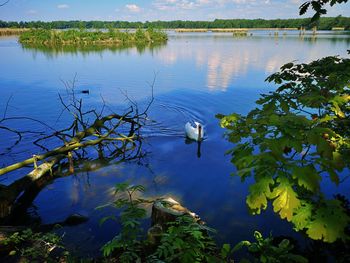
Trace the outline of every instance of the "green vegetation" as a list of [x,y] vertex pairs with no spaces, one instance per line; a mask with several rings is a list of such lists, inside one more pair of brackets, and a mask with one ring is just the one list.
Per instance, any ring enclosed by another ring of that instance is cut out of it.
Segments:
[[[304,232],[312,239],[332,243],[348,246],[350,216],[348,210],[348,201],[339,195],[335,195],[333,199],[325,195],[322,191],[321,180],[327,180],[326,184],[332,183],[338,186],[347,176],[350,166],[350,59],[332,56],[320,59],[307,64],[300,64],[288,63],[281,67],[281,71],[271,75],[266,80],[280,86],[275,91],[264,95],[257,101],[258,107],[243,116],[235,113],[228,115],[217,114],[222,127],[227,129],[226,138],[235,145],[228,153],[232,156],[231,162],[236,166],[236,173],[243,181],[248,177],[254,177],[254,182],[250,187],[250,193],[245,201],[253,214],[259,214],[267,208],[268,201],[272,202],[273,209],[281,218],[293,223],[295,230]],[[315,12],[313,20],[321,24],[320,15],[327,13],[323,6],[328,3],[332,5],[347,2],[347,0],[318,0],[306,2],[300,6],[300,14],[304,14],[311,7]]]
[[336,16],[338,17],[321,17],[319,20],[311,22],[311,18],[285,19],[275,19],[271,20],[259,19],[216,19],[213,21],[183,21],[179,20],[173,21],[134,22],[122,21],[59,21],[45,22],[41,21],[19,22],[12,22],[0,21],[0,28],[33,28],[56,29],[83,28],[90,29],[123,28],[121,29],[132,28],[165,28],[169,29],[176,28],[205,28],[209,29],[216,28],[302,28],[300,27],[310,29],[314,26],[321,30],[330,30],[334,27],[343,27],[347,30],[350,30],[350,17]]
[[274,240],[271,235],[267,238],[263,238],[262,234],[255,230],[254,235],[256,242],[242,241],[235,246],[232,251],[234,252],[241,249],[243,247],[247,247],[249,252],[257,258],[252,262],[271,263],[283,262],[298,263],[305,263],[309,261],[307,259],[299,255],[292,253],[294,247],[288,239],[284,239],[276,245],[274,244]]
[[[139,185],[132,186],[127,183],[116,184],[115,195],[121,196],[111,205],[118,209],[121,209],[120,220],[122,228],[120,232],[115,238],[104,245],[102,249],[104,256],[110,256],[117,257],[122,262],[220,262],[225,262],[212,238],[208,233],[213,230],[196,222],[193,217],[187,216],[180,216],[173,222],[168,222],[168,227],[165,231],[161,233],[160,240],[156,245],[149,240],[143,237],[143,230],[140,225],[146,214],[146,210],[140,206],[152,201],[134,197],[145,191],[144,187]],[[115,217],[111,216],[101,219],[101,224],[109,219],[115,219]],[[101,205],[98,209],[105,207]]]
[[77,44],[82,45],[105,45],[128,44],[136,44],[159,43],[165,42],[167,39],[166,33],[157,30],[149,29],[145,30],[137,29],[135,33],[123,32],[111,29],[105,32],[101,31],[72,30],[63,31],[43,29],[35,29],[25,32],[20,35],[19,41],[24,44],[35,44],[55,46],[58,45],[73,45]]
[[[116,259],[121,262],[182,262],[186,263],[199,262],[231,262],[235,252],[245,246],[248,247],[249,257],[252,261],[244,258],[245,262],[308,262],[305,258],[295,253],[293,245],[286,238],[276,244],[276,240],[271,236],[265,239],[257,230],[254,234],[256,242],[243,241],[238,243],[232,250],[230,244],[224,244],[220,249],[211,235],[216,231],[199,223],[192,217],[188,215],[178,216],[175,221],[167,223],[167,227],[162,230],[156,231],[156,237],[145,239],[141,225],[146,216],[146,211],[142,206],[151,201],[137,197],[146,190],[142,185],[131,186],[127,183],[121,183],[116,185],[115,195],[119,198],[111,205],[121,211],[119,216],[120,222],[115,216],[109,216],[101,219],[101,224],[110,218],[121,223],[121,231],[118,235],[102,247],[103,255],[108,259]],[[100,209],[110,205],[105,205],[97,208]]]
[[[135,262],[140,259],[140,255],[142,250],[142,242],[140,241],[143,231],[141,227],[141,220],[146,217],[146,210],[140,207],[140,206],[148,201],[140,198],[135,199],[134,195],[144,192],[144,187],[140,185],[131,186],[127,183],[121,183],[116,185],[114,195],[122,195],[111,205],[116,208],[122,210],[119,216],[122,228],[120,233],[102,247],[103,255],[106,256],[110,256],[115,251],[117,251],[119,257],[122,262]],[[100,223],[102,224],[109,219],[115,219],[115,216],[109,216],[101,219]],[[105,207],[105,205],[97,208],[98,209]]]
[[[35,233],[29,228],[22,231],[15,232],[0,242],[1,249],[0,250],[0,254],[6,252],[8,253],[7,257],[1,259],[6,261],[15,262],[55,262],[59,261],[58,257],[64,258],[68,256],[68,252],[63,250],[64,248],[61,243],[61,238],[55,234],[51,233]],[[57,249],[61,250],[58,256],[58,254],[54,256],[52,252]]]
[[1,28],[0,31],[0,36],[17,35],[19,35],[23,33],[24,32],[28,31],[30,29],[24,28]]
[[338,185],[345,176],[346,171],[350,166],[350,59],[334,57],[327,57],[307,64],[299,64],[289,63],[281,67],[281,71],[268,77],[268,81],[280,85],[275,92],[264,95],[256,102],[259,106],[244,116],[234,113],[226,116],[222,115],[217,116],[221,122],[221,126],[227,129],[227,139],[234,144],[234,148],[229,152],[232,156],[232,162],[237,169],[236,173],[243,180],[250,176],[254,176],[255,182],[250,188],[250,193],[246,200],[249,207],[254,214],[260,214],[261,210],[267,209],[268,200],[272,201],[274,211],[279,214],[281,218],[292,222],[297,231],[305,231],[310,238],[327,242],[333,242],[339,239],[345,240],[349,238],[344,230],[349,226],[350,219],[341,200],[328,198],[322,193],[321,180]]
[[327,10],[323,7],[328,4],[331,6],[333,6],[337,4],[347,3],[349,1],[347,0],[313,0],[311,1],[307,1],[302,4],[299,8],[300,9],[299,14],[302,15],[306,13],[308,9],[313,9],[315,12],[314,16],[312,18],[313,21],[316,21],[320,19],[321,15],[327,14]]

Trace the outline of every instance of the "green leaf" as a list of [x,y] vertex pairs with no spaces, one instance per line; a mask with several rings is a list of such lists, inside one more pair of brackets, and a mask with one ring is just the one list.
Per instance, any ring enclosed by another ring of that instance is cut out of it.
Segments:
[[342,171],[345,166],[345,162],[344,162],[342,154],[341,154],[338,152],[333,152],[333,158],[332,163],[334,166],[338,171]]
[[230,244],[223,244],[222,248],[221,249],[221,255],[223,258],[227,258],[230,254],[231,250],[231,248]]
[[298,166],[293,167],[293,178],[297,180],[299,185],[304,187],[308,190],[315,192],[319,190],[320,186],[321,177],[312,164],[310,164],[310,165],[302,167],[298,167]]
[[288,113],[289,111],[289,106],[287,102],[283,101],[280,103],[280,105],[283,111]]
[[270,185],[274,185],[274,180],[270,177],[269,176],[265,176],[258,179],[257,178],[257,182],[249,187],[250,193],[247,198],[246,202],[251,210],[252,210],[253,214],[258,213],[256,214],[260,214],[261,209],[266,209],[267,207],[267,199],[271,194]]
[[129,186],[129,183],[127,182],[122,182],[124,183],[119,183],[115,185],[115,194],[120,193],[118,192],[123,192],[127,190]]
[[309,203],[305,202],[303,202],[301,206],[297,209],[295,210],[295,214],[293,215],[292,222],[297,230],[301,230],[305,228],[307,226],[311,219],[312,214],[312,210],[313,206]]
[[340,179],[337,173],[332,169],[328,169],[327,172],[329,173],[331,181],[335,183],[337,185],[339,185]]
[[316,212],[314,219],[308,226],[307,234],[313,239],[319,240],[323,239],[323,241],[331,243],[335,241],[339,238],[346,240],[345,229],[348,225],[350,221],[348,216],[341,204],[338,200],[331,200],[326,203],[326,206],[319,208]]
[[295,65],[291,62],[289,63],[288,63],[282,66],[281,69],[282,70],[289,69],[293,67]]
[[231,250],[234,252],[235,252],[241,249],[242,247],[247,246],[247,247],[251,246],[251,243],[248,241],[242,241],[240,242],[234,246],[235,247]]
[[310,5],[310,2],[306,2],[302,4],[299,9],[300,9],[299,11],[299,15],[304,15],[307,11]]
[[311,1],[312,7],[315,11],[319,11],[321,8],[321,4],[319,2],[315,1]]
[[323,157],[331,159],[333,156],[333,152],[334,150],[331,145],[330,142],[326,141],[325,139],[321,138],[318,143],[317,146],[317,152]]
[[289,221],[291,221],[293,216],[293,212],[300,206],[300,202],[297,196],[297,195],[289,181],[285,178],[280,177],[278,178],[279,186],[275,187],[271,195],[271,199],[276,198],[273,202],[273,207],[274,211],[279,213],[281,218],[283,219],[285,218]]

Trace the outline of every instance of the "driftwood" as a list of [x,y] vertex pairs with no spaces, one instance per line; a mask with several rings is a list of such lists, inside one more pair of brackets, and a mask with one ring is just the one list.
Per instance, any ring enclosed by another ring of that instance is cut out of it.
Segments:
[[166,230],[169,222],[175,222],[178,217],[186,215],[191,216],[196,223],[201,224],[205,224],[199,217],[199,216],[185,207],[184,208],[181,204],[170,197],[166,197],[168,198],[163,198],[155,200],[152,207],[151,222],[151,226],[148,230],[147,234],[148,240],[152,246],[157,246],[159,243],[163,234]]
[[202,222],[198,216],[199,215],[197,215],[181,205],[181,204],[170,197],[166,198],[164,198],[156,200],[153,204],[152,209],[151,222],[151,226],[158,225],[160,225],[163,229],[166,227],[167,223],[176,221],[176,220],[179,216],[188,215],[194,218],[194,220],[198,222]]

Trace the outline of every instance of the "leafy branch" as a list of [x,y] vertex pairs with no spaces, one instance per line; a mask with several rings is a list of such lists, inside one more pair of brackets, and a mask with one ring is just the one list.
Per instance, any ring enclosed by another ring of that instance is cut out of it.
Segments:
[[312,8],[315,12],[315,13],[312,18],[312,21],[316,21],[317,20],[323,15],[327,14],[327,10],[323,7],[328,4],[331,6],[333,6],[336,4],[346,3],[349,1],[347,0],[314,0],[312,1],[307,1],[302,4],[299,8],[299,13],[300,15],[304,15],[308,10],[310,8]]
[[347,239],[344,229],[348,226],[350,219],[338,199],[327,199],[321,190],[321,180],[329,178],[332,183],[338,185],[342,179],[350,165],[350,59],[335,57],[328,57],[306,64],[299,64],[289,63],[281,67],[281,71],[269,76],[266,80],[279,85],[275,92],[263,95],[256,103],[260,106],[243,116],[234,113],[229,115],[217,115],[223,128],[227,129],[227,139],[236,145],[228,152],[232,157],[232,163],[236,166],[237,174],[243,181],[246,177],[254,176],[255,182],[250,188],[250,192],[246,201],[253,214],[258,214],[267,207],[268,201],[272,201],[274,211],[279,214],[282,219],[286,219],[294,224],[296,230],[304,230],[312,239],[321,239],[327,242],[334,242],[337,238]]

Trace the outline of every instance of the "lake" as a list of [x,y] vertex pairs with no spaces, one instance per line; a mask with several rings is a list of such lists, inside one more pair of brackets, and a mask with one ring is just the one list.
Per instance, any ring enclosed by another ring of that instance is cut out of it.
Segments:
[[[320,32],[317,36],[307,35],[299,37],[298,32],[289,31],[276,37],[267,31],[253,31],[253,36],[234,38],[231,33],[181,33],[169,32],[168,44],[151,48],[97,49],[54,49],[22,47],[16,37],[0,37],[1,94],[0,99],[0,113],[9,116],[22,116],[34,118],[54,127],[64,127],[70,124],[71,116],[65,112],[61,117],[63,107],[57,95],[66,93],[65,83],[75,80],[75,90],[89,90],[89,94],[79,94],[87,108],[100,108],[103,100],[108,108],[121,111],[131,103],[127,98],[137,103],[142,111],[152,97],[152,82],[154,100],[147,115],[152,122],[142,130],[143,138],[143,149],[147,154],[140,160],[133,160],[117,164],[110,163],[90,172],[78,172],[73,175],[56,179],[42,189],[25,211],[27,216],[44,224],[60,222],[75,212],[89,217],[87,222],[75,227],[67,227],[57,230],[71,250],[77,255],[94,256],[99,254],[99,247],[118,233],[119,225],[112,221],[100,226],[98,221],[104,216],[116,213],[113,209],[98,210],[94,209],[113,200],[113,188],[116,183],[128,181],[133,184],[143,184],[146,188],[145,197],[171,196],[196,213],[210,226],[217,230],[217,241],[235,244],[242,240],[252,240],[254,230],[261,231],[265,236],[272,232],[273,236],[288,235],[303,242],[303,236],[293,231],[291,224],[282,220],[269,209],[256,217],[249,214],[245,201],[250,181],[242,183],[238,177],[232,176],[234,168],[225,152],[234,146],[223,139],[224,131],[215,117],[217,113],[245,113],[254,108],[259,95],[274,90],[274,86],[264,81],[266,77],[275,72],[284,64],[292,61],[307,62],[329,55],[347,56],[347,51],[350,47],[350,35],[345,33]],[[29,133],[9,152],[7,148],[15,142],[17,136],[0,129],[0,140],[1,165],[5,166],[40,153],[40,149],[31,143],[39,135]],[[184,126],[187,121],[198,121],[204,124],[205,140],[201,143],[200,157],[197,152],[197,143],[190,143],[185,139]],[[9,122],[11,127],[23,130],[46,130],[41,124],[27,120]],[[25,174],[29,168],[0,177],[0,182],[7,185]],[[329,195],[336,192],[348,195],[346,183],[337,187],[323,185]]]

